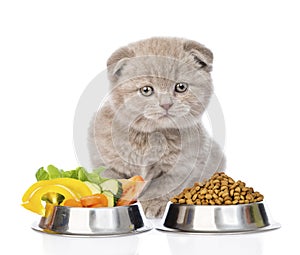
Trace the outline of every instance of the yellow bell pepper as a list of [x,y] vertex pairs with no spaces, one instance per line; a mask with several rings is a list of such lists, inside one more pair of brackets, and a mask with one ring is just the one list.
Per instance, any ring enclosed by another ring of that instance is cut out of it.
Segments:
[[42,203],[42,197],[48,193],[52,198],[54,194],[60,194],[64,196],[65,200],[70,199],[79,199],[83,196],[87,196],[92,195],[91,191],[85,183],[79,180],[74,179],[70,178],[58,178],[56,179],[40,181],[33,184],[24,194],[22,198],[22,202],[23,202],[22,206],[27,209],[39,214],[45,217],[45,209]]

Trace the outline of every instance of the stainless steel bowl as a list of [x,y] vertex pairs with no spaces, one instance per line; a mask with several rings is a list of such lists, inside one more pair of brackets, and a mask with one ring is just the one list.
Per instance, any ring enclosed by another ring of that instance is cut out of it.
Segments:
[[175,204],[169,202],[166,209],[163,219],[163,226],[157,228],[163,230],[173,230],[193,232],[214,233],[227,233],[259,231],[274,229],[280,227],[280,225],[273,221],[264,203],[260,202],[247,204],[231,205],[197,205]]
[[128,206],[105,207],[101,208],[84,208],[61,206],[54,207],[53,213],[47,218],[43,217],[38,224],[33,224],[33,229],[49,233],[69,235],[92,236],[102,236],[119,235],[139,233],[152,229],[146,220],[140,203],[136,203]]

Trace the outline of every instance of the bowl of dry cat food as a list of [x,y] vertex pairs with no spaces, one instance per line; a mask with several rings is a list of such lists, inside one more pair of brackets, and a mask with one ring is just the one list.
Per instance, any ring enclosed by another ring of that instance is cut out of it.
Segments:
[[167,231],[176,232],[209,233],[242,233],[257,232],[279,228],[280,224],[276,223],[271,217],[267,207],[264,201],[264,197],[261,193],[256,191],[251,187],[247,187],[245,183],[240,180],[236,181],[223,172],[216,172],[210,179],[203,182],[196,182],[193,187],[185,188],[181,193],[171,198],[167,205],[161,224],[158,229]]
[[141,176],[134,176],[128,179],[116,179],[104,178],[101,175],[105,168],[96,169],[92,172],[89,172],[82,167],[67,171],[61,170],[50,164],[45,170],[43,167],[37,171],[36,176],[37,181],[29,187],[22,197],[22,206],[27,209],[41,216],[31,227],[35,230],[51,234],[55,234],[77,236],[105,236],[135,234],[147,231],[152,229],[151,225],[147,222],[138,198],[146,183]]

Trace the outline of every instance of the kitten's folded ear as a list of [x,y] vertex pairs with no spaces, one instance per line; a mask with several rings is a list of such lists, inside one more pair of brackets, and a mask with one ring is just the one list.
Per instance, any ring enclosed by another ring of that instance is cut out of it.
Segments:
[[107,66],[109,74],[111,77],[117,79],[121,74],[122,69],[126,63],[126,61],[130,58],[134,57],[135,55],[134,51],[132,50],[128,47],[122,47],[113,53],[107,61]]
[[209,72],[212,70],[213,54],[210,50],[203,45],[195,41],[189,40],[184,43],[184,49],[189,55],[193,60],[197,66],[201,69],[203,69]]

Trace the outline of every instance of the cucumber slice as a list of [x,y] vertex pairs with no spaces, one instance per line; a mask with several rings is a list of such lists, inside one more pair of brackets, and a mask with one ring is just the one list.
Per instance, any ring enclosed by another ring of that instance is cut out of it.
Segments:
[[87,185],[90,190],[91,190],[92,194],[96,194],[101,193],[101,189],[100,186],[94,183],[88,182],[90,181],[87,181],[83,182]]
[[114,179],[108,179],[100,184],[100,186],[103,191],[106,190],[110,191],[114,194],[113,195],[119,198],[121,196],[122,192],[122,185],[118,180]]
[[102,192],[103,196],[104,194],[108,200],[108,207],[114,207],[115,203],[114,201],[114,197],[113,193],[107,190],[106,190]]

